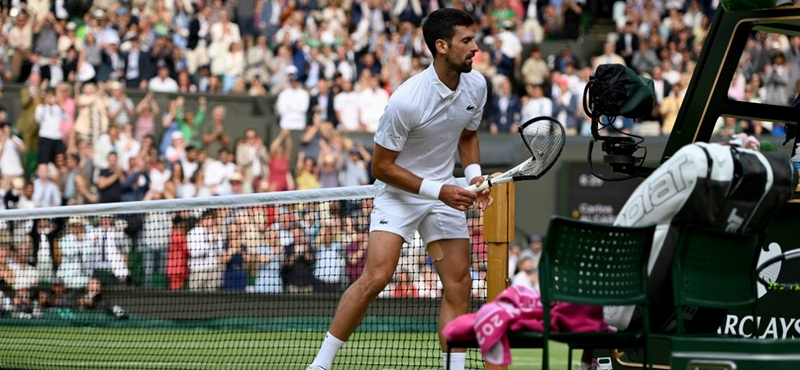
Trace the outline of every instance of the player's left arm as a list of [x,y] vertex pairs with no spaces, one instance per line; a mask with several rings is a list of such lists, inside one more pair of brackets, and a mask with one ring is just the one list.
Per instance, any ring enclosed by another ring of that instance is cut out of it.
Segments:
[[[474,164],[479,166],[480,162],[480,153],[478,132],[467,129],[464,129],[460,136],[458,146],[459,155],[462,165],[465,169]],[[482,210],[490,206],[493,202],[489,189],[485,189],[479,193],[474,203],[475,207]],[[470,185],[480,185],[484,180],[483,176],[479,173],[475,176],[468,172],[467,175],[473,178],[466,178]]]

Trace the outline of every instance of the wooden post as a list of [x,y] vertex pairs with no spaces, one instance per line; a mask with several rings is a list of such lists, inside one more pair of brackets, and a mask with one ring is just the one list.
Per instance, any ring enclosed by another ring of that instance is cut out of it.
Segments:
[[[491,301],[510,285],[508,274],[508,249],[509,243],[513,242],[515,226],[515,199],[513,182],[492,187],[491,195],[494,199],[494,204],[485,211],[483,223],[484,231],[484,239],[487,244],[487,301]],[[506,370],[507,366],[496,366],[485,364],[485,369],[500,370]]]

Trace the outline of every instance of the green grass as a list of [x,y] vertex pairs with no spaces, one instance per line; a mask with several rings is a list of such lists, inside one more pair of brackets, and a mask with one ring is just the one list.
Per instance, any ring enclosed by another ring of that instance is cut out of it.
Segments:
[[[321,333],[297,332],[260,332],[196,329],[157,329],[62,327],[6,326],[0,328],[0,368],[43,369],[227,369],[257,369],[302,370],[313,359],[320,343]],[[357,333],[339,354],[336,364],[336,370],[440,369],[439,350],[430,344],[435,340],[433,333]],[[514,350],[511,370],[540,369],[541,350]],[[554,344],[551,348],[551,368],[566,368],[567,356],[566,346]],[[469,353],[473,365],[481,358],[478,351]],[[393,365],[383,368],[379,363]]]

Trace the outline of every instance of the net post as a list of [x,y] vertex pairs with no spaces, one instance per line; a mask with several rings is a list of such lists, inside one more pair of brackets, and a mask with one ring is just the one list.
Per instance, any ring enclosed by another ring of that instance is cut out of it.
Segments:
[[[513,242],[515,226],[515,201],[514,182],[495,186],[491,188],[491,195],[494,200],[494,204],[486,209],[484,215],[484,239],[487,244],[487,280],[486,284],[487,294],[487,301],[491,301],[509,286],[508,271],[508,249],[509,243]],[[506,370],[507,366],[495,366],[485,363],[486,369],[499,370]]]

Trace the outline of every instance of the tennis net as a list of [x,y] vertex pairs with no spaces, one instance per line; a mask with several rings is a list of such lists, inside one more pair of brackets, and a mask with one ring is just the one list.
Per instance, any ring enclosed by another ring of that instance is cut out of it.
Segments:
[[[0,212],[0,266],[13,273],[0,280],[0,349],[0,368],[49,369],[241,369],[245,368],[302,369],[313,360],[343,291],[363,271],[373,191],[371,186],[205,198],[122,203]],[[404,248],[395,278],[370,307],[361,326],[336,357],[335,369],[423,369],[442,368],[437,333],[441,286],[419,238]],[[473,239],[473,304],[477,307],[485,298],[485,245],[482,240],[481,219],[470,214],[468,219]],[[478,351],[469,353],[467,368],[483,368]]]

